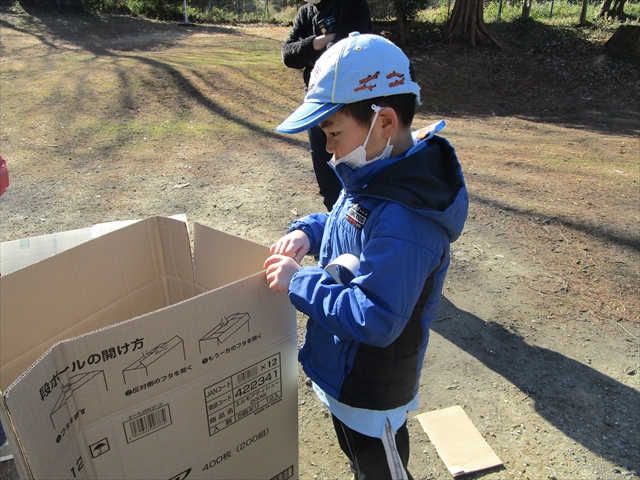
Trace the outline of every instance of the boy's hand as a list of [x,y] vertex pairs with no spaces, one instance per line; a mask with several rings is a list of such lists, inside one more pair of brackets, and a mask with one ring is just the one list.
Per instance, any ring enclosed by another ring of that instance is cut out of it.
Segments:
[[301,230],[293,230],[293,231],[281,238],[269,248],[272,255],[280,255],[290,257],[297,263],[301,262],[303,257],[306,255],[310,248],[310,241],[306,234]]
[[270,289],[276,292],[288,292],[288,286],[294,274],[300,269],[300,265],[290,257],[278,254],[270,256],[265,262],[264,267],[266,269],[267,279]]

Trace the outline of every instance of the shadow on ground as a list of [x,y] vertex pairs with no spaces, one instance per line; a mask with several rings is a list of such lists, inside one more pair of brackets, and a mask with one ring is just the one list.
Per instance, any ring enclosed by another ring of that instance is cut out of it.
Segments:
[[[639,58],[631,57],[612,58],[604,54],[603,44],[586,39],[585,28],[561,28],[534,21],[491,24],[491,32],[505,48],[499,49],[488,46],[473,47],[463,43],[447,44],[442,41],[441,26],[417,23],[412,26],[409,45],[404,49],[413,62],[417,82],[422,86],[422,103],[417,112],[430,116],[455,117],[516,117],[535,122],[553,124],[603,133],[637,135],[640,128],[640,92],[637,88],[640,78]],[[74,44],[97,55],[114,55],[112,46],[117,43],[119,52],[130,50],[141,52],[169,47],[188,36],[204,32],[246,35],[238,30],[216,26],[162,22],[123,16],[95,16],[83,14],[55,14],[33,11],[31,16],[22,14],[25,19],[43,33],[37,37],[44,43],[56,49],[55,39]],[[375,22],[374,31],[395,40],[394,30],[389,22]],[[188,95],[199,95],[177,77]],[[121,41],[128,36],[137,40],[128,47]],[[18,28],[3,21],[1,28]]]
[[[603,39],[596,40],[589,27],[560,27],[534,21],[525,22],[516,21],[488,24],[489,31],[503,45],[502,49],[487,45],[475,47],[465,43],[446,44],[442,39],[441,25],[413,23],[409,46],[405,49],[412,60],[418,82],[422,88],[422,106],[419,110],[424,113],[436,111],[444,117],[515,117],[539,123],[554,124],[592,132],[637,135],[640,128],[640,92],[637,87],[640,77],[639,59],[637,55],[614,57],[605,55]],[[394,26],[388,22],[375,24],[378,32],[395,40]]]
[[[637,448],[637,426],[640,422],[640,393],[584,364],[551,350],[527,344],[522,337],[494,322],[486,322],[470,313],[459,309],[444,296],[441,301],[439,319],[432,328],[436,332],[510,382],[535,402],[535,411],[549,423],[575,441],[599,456],[631,471],[640,472],[640,452]],[[464,331],[459,329],[460,322],[447,321],[458,316],[465,320]]]
[[[260,136],[272,137],[292,146],[306,148],[307,142],[296,137],[276,133],[271,126],[267,129],[256,123],[241,117],[237,113],[225,108],[197,87],[184,73],[169,63],[144,55],[148,52],[170,48],[190,36],[203,33],[233,35],[245,35],[234,29],[208,25],[199,26],[192,24],[185,26],[177,23],[152,21],[147,19],[122,16],[96,16],[85,14],[54,14],[34,11],[31,15],[21,14],[22,22],[30,26],[22,28],[0,19],[0,29],[10,29],[35,37],[44,45],[52,49],[60,49],[62,44],[73,45],[93,54],[97,58],[106,57],[131,59],[147,65],[156,70],[159,76],[165,75],[171,78],[183,101],[190,99],[204,107],[212,113],[243,127]],[[123,98],[127,96],[127,82],[123,80],[120,94]],[[121,72],[121,77],[126,80],[126,72]],[[283,112],[282,119],[286,117],[287,112]]]
[[9,460],[4,462],[0,463],[0,480],[15,480],[19,479],[19,476],[13,460]]

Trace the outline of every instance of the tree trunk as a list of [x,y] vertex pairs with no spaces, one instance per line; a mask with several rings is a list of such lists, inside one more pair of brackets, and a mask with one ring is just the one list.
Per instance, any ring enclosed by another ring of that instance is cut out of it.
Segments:
[[625,16],[624,11],[624,6],[627,0],[615,0],[614,5],[612,8],[613,15],[617,18],[623,21]]
[[469,40],[472,45],[476,46],[477,40],[490,42],[499,47],[501,47],[499,43],[495,40],[487,30],[483,18],[483,0],[456,0],[448,27],[447,39],[449,43],[457,39]]
[[405,0],[394,0],[394,4],[396,13],[397,26],[398,30],[398,45],[402,47],[406,46],[407,39],[407,35],[406,28],[407,22],[405,6]]
[[588,25],[589,21],[588,23],[586,17],[587,14],[588,0],[583,0],[581,12],[580,17],[579,25],[583,26]]
[[521,16],[521,20],[525,21],[529,19],[530,17],[530,13],[532,5],[532,0],[524,0],[523,3],[522,11]]
[[621,21],[631,18],[635,20],[635,18],[631,17],[624,13],[624,7],[627,0],[604,0],[598,14],[599,17],[617,18]]
[[640,26],[634,25],[621,25],[615,32],[611,38],[605,43],[605,50],[609,55],[618,56],[627,54],[636,55],[640,55]]
[[603,17],[609,13],[611,6],[611,4],[613,0],[603,0],[598,16]]

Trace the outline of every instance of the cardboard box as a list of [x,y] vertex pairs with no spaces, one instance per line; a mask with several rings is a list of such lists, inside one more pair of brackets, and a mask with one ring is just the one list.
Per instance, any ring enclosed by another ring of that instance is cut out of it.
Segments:
[[2,391],[2,421],[11,443],[21,478],[143,479],[250,478],[285,479],[298,477],[297,392],[297,343],[295,311],[285,295],[270,292],[262,268],[268,248],[195,223],[193,261],[186,223],[156,216],[104,235],[0,278],[0,387]]
[[[92,239],[136,222],[137,220],[129,220],[125,221],[116,221],[101,223],[85,228],[9,241],[0,243],[0,272],[4,275],[47,258]],[[171,217],[186,222],[186,214],[180,214]]]

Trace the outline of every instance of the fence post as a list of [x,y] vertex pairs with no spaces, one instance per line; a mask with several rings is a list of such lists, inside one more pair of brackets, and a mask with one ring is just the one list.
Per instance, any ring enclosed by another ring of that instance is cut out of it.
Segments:
[[549,19],[553,18],[552,17],[553,12],[554,0],[551,0],[551,6],[550,10]]
[[499,3],[496,19],[496,22],[498,22],[500,21],[502,6],[502,0],[500,0]]

